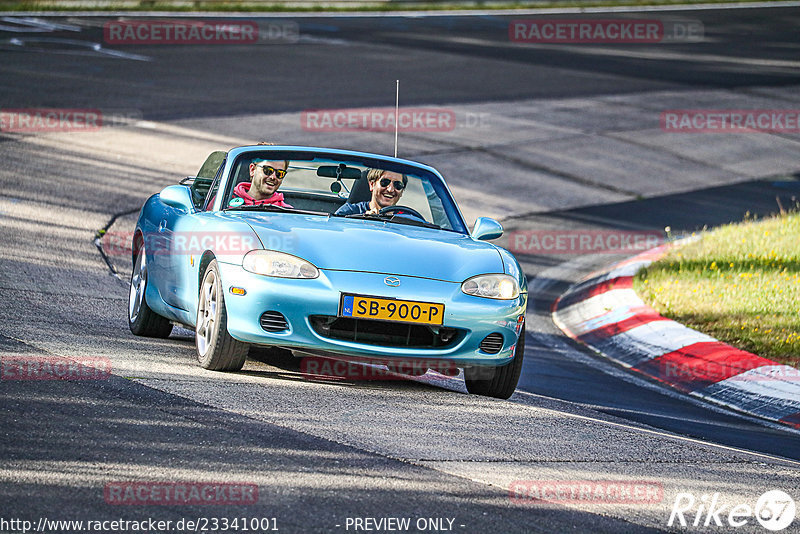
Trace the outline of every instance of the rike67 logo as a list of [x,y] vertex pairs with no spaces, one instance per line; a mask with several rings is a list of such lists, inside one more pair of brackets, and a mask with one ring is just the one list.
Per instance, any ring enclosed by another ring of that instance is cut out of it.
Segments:
[[702,495],[699,500],[691,493],[681,492],[676,495],[667,525],[685,527],[689,530],[693,527],[703,527],[705,532],[710,527],[740,528],[747,525],[754,526],[753,518],[764,528],[770,531],[781,531],[791,525],[794,520],[796,512],[796,503],[786,492],[779,490],[770,490],[761,495],[752,507],[750,503],[724,504],[720,502],[720,493]]

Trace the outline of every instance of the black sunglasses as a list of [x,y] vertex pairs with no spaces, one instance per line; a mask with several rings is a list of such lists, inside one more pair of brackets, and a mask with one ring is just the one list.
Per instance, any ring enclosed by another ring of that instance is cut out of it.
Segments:
[[270,176],[273,172],[278,179],[283,179],[288,171],[281,169],[276,169],[270,166],[266,165],[258,165],[258,167],[261,167],[263,172],[264,172],[265,176]]
[[[395,190],[400,191],[404,189],[405,185],[402,181],[395,181],[393,182],[394,188]],[[380,186],[383,187],[387,187],[391,181],[389,178],[381,178],[380,181]]]

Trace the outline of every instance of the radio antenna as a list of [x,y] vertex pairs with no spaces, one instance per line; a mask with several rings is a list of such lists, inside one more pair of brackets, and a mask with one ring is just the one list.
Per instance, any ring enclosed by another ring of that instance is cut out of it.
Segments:
[[397,158],[398,140],[398,135],[399,121],[398,123],[399,115],[399,78],[396,82],[396,96],[395,119],[395,134],[394,153],[394,157]]

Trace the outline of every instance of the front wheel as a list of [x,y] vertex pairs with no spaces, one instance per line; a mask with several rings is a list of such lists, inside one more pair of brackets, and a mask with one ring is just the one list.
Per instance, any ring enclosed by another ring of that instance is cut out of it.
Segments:
[[145,298],[145,294],[148,280],[148,275],[145,246],[142,244],[138,249],[130,281],[128,316],[129,328],[134,335],[147,337],[164,338],[168,337],[172,331],[173,325],[165,318],[155,313],[148,305]]
[[470,367],[464,369],[466,387],[469,393],[503,399],[510,399],[516,388],[522,368],[524,351],[525,327],[523,323],[519,336],[512,361],[507,365],[496,367]]
[[221,371],[236,371],[242,368],[246,360],[249,348],[248,344],[237,341],[230,336],[227,329],[227,313],[223,296],[224,292],[216,260],[212,260],[206,269],[200,289],[195,332],[197,355],[200,365],[205,369]]

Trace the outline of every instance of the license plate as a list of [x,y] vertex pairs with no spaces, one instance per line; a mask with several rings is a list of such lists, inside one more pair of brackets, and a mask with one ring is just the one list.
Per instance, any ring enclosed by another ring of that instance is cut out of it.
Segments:
[[344,294],[341,300],[340,316],[349,317],[439,325],[443,325],[444,311],[444,304],[381,298]]

